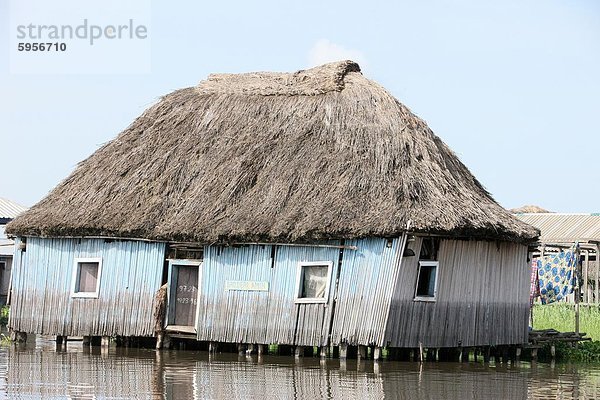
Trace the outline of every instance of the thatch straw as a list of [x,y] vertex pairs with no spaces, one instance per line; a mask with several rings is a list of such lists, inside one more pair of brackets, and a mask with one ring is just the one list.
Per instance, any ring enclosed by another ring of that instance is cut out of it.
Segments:
[[155,332],[159,333],[163,331],[166,313],[167,311],[167,283],[164,283],[155,294],[154,306],[154,310],[153,314],[155,325]]
[[536,205],[524,205],[524,206],[516,208],[510,209],[509,211],[514,214],[525,213],[553,213]]
[[329,238],[349,238],[399,235],[410,220],[414,231],[449,235],[525,241],[538,235],[535,229],[519,221],[495,202],[450,149],[418,118],[380,86],[364,77],[356,63],[345,61],[291,74],[260,73],[237,75],[213,75],[199,86],[175,91],[147,110],[127,129],[80,164],[74,172],[44,199],[10,224],[7,231],[13,235],[139,237],[157,240],[204,242],[277,241],[301,242]]

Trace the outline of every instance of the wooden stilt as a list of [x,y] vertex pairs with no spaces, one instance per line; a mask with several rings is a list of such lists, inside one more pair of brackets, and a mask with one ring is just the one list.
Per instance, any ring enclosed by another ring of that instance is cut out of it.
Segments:
[[463,348],[462,351],[461,358],[461,362],[469,362],[470,350],[469,348]]
[[382,356],[382,348],[377,346],[376,345],[373,349],[373,359],[374,361],[378,361],[381,360]]
[[247,344],[246,349],[246,355],[250,355],[254,353],[255,353],[255,345],[253,344]]
[[102,336],[101,342],[101,346],[104,347],[109,347],[110,345],[110,336]]
[[208,347],[209,354],[210,353],[217,353],[218,349],[218,343],[216,342],[209,342]]
[[172,339],[170,335],[168,334],[164,334],[163,339],[163,348],[167,349],[171,349],[172,347]]
[[359,345],[357,351],[357,357],[359,360],[363,360],[366,359],[367,351],[367,350],[366,346],[362,345]]
[[489,363],[490,361],[490,354],[491,350],[490,346],[485,346],[483,349],[483,353],[484,363]]
[[340,356],[339,346],[333,346],[331,352],[332,358],[339,358]]
[[327,346],[322,346],[321,345],[319,354],[320,358],[327,358],[328,348]]
[[345,343],[343,343],[339,345],[339,358],[342,359],[347,359],[348,353],[348,345]]
[[155,348],[158,350],[162,349],[163,348],[164,338],[164,334],[163,332],[159,332],[156,336],[156,344]]
[[503,363],[507,364],[509,360],[509,347],[505,345],[501,347],[502,361]]
[[537,361],[538,357],[538,350],[537,348],[533,348],[531,352],[532,356],[532,360],[535,361]]
[[436,350],[435,348],[427,348],[426,355],[426,361],[431,362],[435,362],[437,357]]
[[244,355],[245,351],[245,345],[241,343],[238,343],[237,346],[238,355]]
[[262,344],[258,344],[257,347],[257,352],[258,356],[262,356],[266,353],[268,348],[267,345]]
[[516,362],[519,362],[520,360],[521,355],[522,351],[522,348],[521,347],[517,347],[515,352]]

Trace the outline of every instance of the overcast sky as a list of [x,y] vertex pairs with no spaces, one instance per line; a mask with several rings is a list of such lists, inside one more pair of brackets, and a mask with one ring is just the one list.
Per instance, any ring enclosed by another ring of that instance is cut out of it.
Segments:
[[[277,2],[151,2],[149,40],[151,51],[151,72],[120,74],[11,74],[9,67],[9,31],[2,28],[0,39],[0,151],[1,162],[0,195],[27,206],[35,204],[74,169],[76,164],[119,133],[160,96],[179,88],[192,86],[212,72],[241,72],[261,70],[292,71],[339,59],[355,59],[366,76],[377,81],[424,120],[451,147],[501,205],[510,208],[532,203],[559,212],[600,212],[600,2],[593,0],[556,0],[483,2],[474,0],[388,2],[317,1]],[[8,26],[8,0],[0,0],[0,27]],[[111,60],[116,65],[128,62],[128,53]]]

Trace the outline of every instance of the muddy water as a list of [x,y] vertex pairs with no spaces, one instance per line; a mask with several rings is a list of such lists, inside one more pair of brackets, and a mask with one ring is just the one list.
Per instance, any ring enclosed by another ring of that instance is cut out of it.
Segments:
[[345,363],[333,358],[322,363],[319,359],[305,358],[297,361],[289,357],[265,356],[260,358],[223,354],[212,356],[205,352],[181,351],[157,351],[140,349],[94,348],[85,352],[80,342],[70,342],[66,350],[56,350],[54,342],[39,340],[22,347],[11,345],[0,347],[0,399],[118,399],[320,399],[462,399],[593,399],[600,398],[600,366],[529,363],[524,362],[514,366],[448,363],[427,363],[421,366],[417,363],[382,362],[378,363],[350,360]]

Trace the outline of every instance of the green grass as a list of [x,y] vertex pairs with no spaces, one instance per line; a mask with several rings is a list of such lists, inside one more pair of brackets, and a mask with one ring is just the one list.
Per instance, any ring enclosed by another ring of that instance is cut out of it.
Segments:
[[5,305],[0,308],[0,326],[6,326],[8,322],[8,318],[10,307]]
[[[535,305],[533,309],[534,329],[547,329],[552,328],[562,332],[570,332],[575,331],[575,313],[573,304],[559,303],[547,305]],[[596,306],[580,306],[580,332],[584,332],[595,341],[600,341],[600,307]]]

